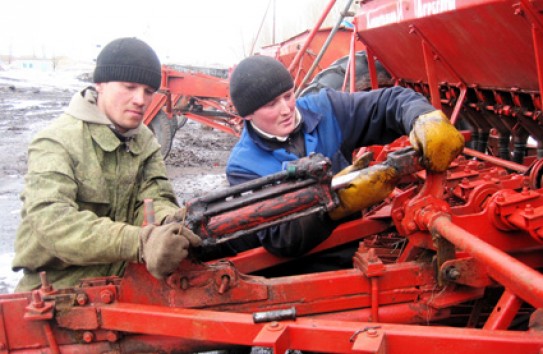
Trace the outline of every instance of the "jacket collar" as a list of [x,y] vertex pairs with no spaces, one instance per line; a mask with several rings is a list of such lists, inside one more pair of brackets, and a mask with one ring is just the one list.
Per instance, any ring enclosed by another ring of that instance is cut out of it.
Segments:
[[[320,113],[318,113],[305,109],[301,107],[297,106],[297,110],[301,121],[299,125],[292,134],[296,133],[301,128],[304,134],[311,134],[316,128],[323,117]],[[244,121],[244,127],[248,134],[251,139],[256,145],[265,150],[270,151],[275,149],[267,142],[267,138],[257,132],[249,121]]]
[[123,139],[126,141],[122,141],[108,126],[99,124],[87,123],[89,128],[90,133],[94,141],[99,145],[102,150],[110,152],[120,148],[130,152],[135,155],[141,154],[143,150],[142,142],[140,136],[136,135],[132,137]]
[[94,87],[88,87],[73,96],[65,113],[77,119],[85,122],[88,126],[93,140],[99,145],[102,150],[111,152],[117,149],[122,145],[126,149],[136,155],[140,154],[143,150],[142,143],[138,138],[139,127],[122,134],[114,131],[115,127],[105,114],[97,108],[97,93]]

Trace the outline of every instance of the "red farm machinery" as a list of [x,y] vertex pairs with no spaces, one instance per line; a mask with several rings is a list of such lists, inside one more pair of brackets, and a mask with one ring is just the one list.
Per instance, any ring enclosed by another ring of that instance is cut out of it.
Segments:
[[[275,277],[261,276],[259,272],[293,260],[274,256],[259,248],[229,258],[205,262],[184,261],[175,273],[161,282],[152,277],[142,265],[131,264],[122,278],[112,277],[82,280],[76,288],[53,289],[44,272],[40,290],[0,296],[0,353],[175,353],[217,350],[241,351],[263,346],[281,354],[288,350],[333,353],[543,353],[543,188],[543,130],[541,123],[543,72],[543,3],[537,0],[363,0],[354,17],[347,60],[341,63],[346,75],[340,80],[342,88],[357,91],[359,45],[365,50],[364,70],[371,90],[380,86],[380,71],[386,70],[387,84],[407,86],[427,96],[435,107],[443,109],[463,132],[468,145],[444,174],[432,174],[420,169],[405,137],[389,145],[365,147],[374,156],[369,165],[394,163],[404,177],[385,201],[365,211],[363,217],[343,224],[310,254],[358,241],[351,269]],[[199,197],[188,203],[188,224],[206,239],[230,237],[335,205],[334,182],[325,162],[314,156],[300,161],[292,170]],[[217,107],[217,97],[224,98],[226,91],[211,93],[208,87],[196,92],[195,85],[186,93],[171,83],[184,80],[164,75],[162,101],[168,115],[180,106],[184,114],[197,109],[228,112],[222,117],[237,119],[227,103]],[[307,52],[307,44],[319,30],[319,23],[297,50]],[[301,53],[288,64],[291,69],[300,64]]]

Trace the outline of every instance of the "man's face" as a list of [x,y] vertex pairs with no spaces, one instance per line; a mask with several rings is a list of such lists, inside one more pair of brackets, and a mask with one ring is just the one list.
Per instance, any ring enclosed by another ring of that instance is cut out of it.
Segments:
[[99,93],[98,104],[99,109],[104,112],[120,132],[123,133],[131,129],[137,128],[143,121],[145,111],[151,102],[153,93],[156,91],[148,85],[126,82],[106,82],[96,84],[97,93]]
[[256,127],[269,134],[282,137],[288,136],[296,127],[295,112],[295,101],[294,88],[281,94],[248,116],[244,117],[245,119],[250,120]]

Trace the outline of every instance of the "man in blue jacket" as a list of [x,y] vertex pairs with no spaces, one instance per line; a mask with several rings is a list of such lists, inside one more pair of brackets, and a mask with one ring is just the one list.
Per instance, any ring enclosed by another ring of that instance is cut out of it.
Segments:
[[[238,112],[245,120],[245,128],[240,139],[233,149],[227,164],[226,173],[229,183],[234,185],[281,171],[286,163],[314,153],[320,153],[331,159],[333,172],[338,173],[352,163],[352,151],[362,146],[389,143],[403,135],[409,134],[412,145],[421,152],[423,163],[428,170],[438,172],[445,171],[450,163],[463,149],[464,139],[442,112],[435,109],[424,96],[409,89],[398,87],[380,89],[369,92],[346,93],[325,89],[316,94],[295,99],[293,80],[288,71],[279,61],[267,56],[252,56],[241,61],[231,75],[230,84],[231,99]],[[369,206],[367,202],[356,197],[361,188],[370,188],[368,178],[355,181],[338,195],[342,206],[328,215],[310,215],[263,230],[251,235],[231,241],[228,245],[232,251],[237,252],[262,245],[270,252],[279,256],[295,257],[305,253],[327,238],[342,219]]]

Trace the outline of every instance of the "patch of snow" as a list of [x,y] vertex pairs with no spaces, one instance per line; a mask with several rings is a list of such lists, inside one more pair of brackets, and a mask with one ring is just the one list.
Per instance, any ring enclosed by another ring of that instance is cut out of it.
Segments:
[[14,253],[9,253],[0,255],[0,293],[13,293],[17,284],[22,277],[23,273],[22,272],[15,272],[11,271],[11,263],[14,257]]
[[81,81],[78,77],[86,72],[81,71],[63,70],[58,71],[46,72],[18,69],[10,69],[12,70],[0,71],[0,84],[11,85],[17,87],[34,88],[38,88],[43,91],[55,89],[78,90],[86,86],[85,82]]

